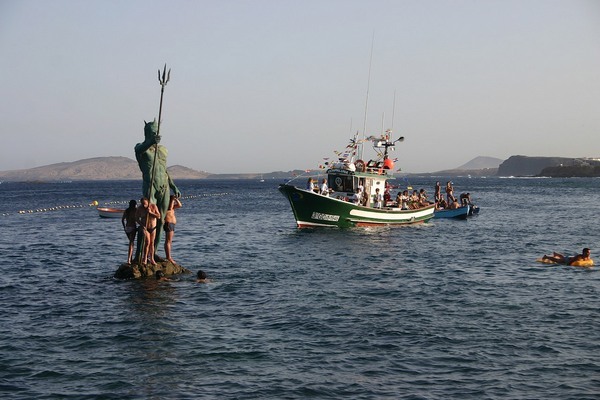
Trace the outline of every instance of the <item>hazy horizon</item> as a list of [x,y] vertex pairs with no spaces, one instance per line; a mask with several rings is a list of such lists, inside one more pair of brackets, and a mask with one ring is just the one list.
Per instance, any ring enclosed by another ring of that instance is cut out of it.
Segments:
[[[76,164],[80,162],[84,162],[99,159],[103,159],[117,157],[125,157],[135,163],[136,162],[135,157],[121,156],[100,156],[70,161],[64,161],[27,168],[8,170],[0,170],[0,174],[8,172],[19,171],[26,171],[31,169],[52,167],[57,165],[70,164]],[[228,172],[224,174],[265,174],[277,172],[305,171],[309,170],[324,170],[328,168],[324,165],[323,168],[316,167],[306,168],[297,167],[286,170],[253,171],[238,171]],[[501,164],[504,160],[492,157],[482,156],[477,156],[470,160],[454,167],[446,169],[448,170],[459,169],[482,158],[498,160]],[[169,163],[167,168],[176,167],[188,168],[203,173],[218,174],[222,173],[218,171],[198,170],[186,165]],[[438,170],[434,171],[415,171],[412,173],[429,173],[442,172],[442,170]],[[485,167],[477,167],[472,169],[496,168],[494,167],[483,166]]]
[[[355,131],[363,132],[368,83],[367,137],[393,127],[393,137],[406,137],[393,154],[403,172],[429,172],[455,168],[480,155],[504,159],[513,155],[575,157],[600,157],[600,2],[576,0],[486,1],[355,1],[351,0],[265,1],[146,1],[6,0],[0,3],[0,49],[3,55],[0,71],[3,77],[0,172],[96,157],[121,156],[134,158],[133,145],[143,140],[143,121],[157,117],[160,92],[156,71],[165,64],[172,69],[163,104],[162,142],[169,150],[168,164],[217,173],[237,173],[315,168],[344,148]],[[372,42],[371,74],[368,80]]]

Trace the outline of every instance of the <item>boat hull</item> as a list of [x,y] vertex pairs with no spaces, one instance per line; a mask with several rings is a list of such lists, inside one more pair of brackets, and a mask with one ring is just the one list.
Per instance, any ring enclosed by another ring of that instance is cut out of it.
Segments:
[[478,214],[480,210],[478,206],[470,204],[470,205],[461,206],[461,207],[457,209],[443,210],[435,210],[434,214],[434,218],[446,218],[461,219],[465,219],[468,217]]
[[470,215],[472,215],[471,206],[467,205],[460,207],[456,209],[451,209],[435,210],[434,215],[435,219],[436,218],[466,219]]
[[278,188],[288,200],[291,206],[298,228],[321,227],[339,227],[343,228],[361,226],[407,225],[426,222],[434,216],[434,205],[414,210],[403,210],[391,208],[379,209],[361,206],[331,197],[324,196],[287,184],[283,184]]
[[97,210],[101,218],[120,218],[122,217],[125,210],[124,209],[120,209],[105,207],[98,207]]

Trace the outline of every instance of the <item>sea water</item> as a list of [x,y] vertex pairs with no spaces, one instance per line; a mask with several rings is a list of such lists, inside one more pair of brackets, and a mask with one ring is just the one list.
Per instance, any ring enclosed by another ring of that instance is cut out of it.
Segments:
[[[175,281],[159,282],[152,279],[123,281],[113,279],[113,274],[127,256],[127,241],[119,219],[101,219],[90,202],[125,207],[128,200],[140,198],[141,182],[0,183],[0,310],[0,397],[4,399],[105,398],[134,399],[302,399],[307,398],[402,399],[600,399],[600,269],[543,265],[534,259],[557,250],[571,255],[587,246],[600,262],[598,219],[599,179],[545,179],[455,178],[456,193],[469,192],[482,211],[468,220],[433,220],[426,224],[399,228],[297,229],[287,200],[276,190],[280,181],[204,180],[177,182],[184,196],[173,243],[174,259],[192,271],[205,270],[213,282],[199,285],[192,275],[177,276]],[[436,178],[397,180],[398,186],[433,191]]]

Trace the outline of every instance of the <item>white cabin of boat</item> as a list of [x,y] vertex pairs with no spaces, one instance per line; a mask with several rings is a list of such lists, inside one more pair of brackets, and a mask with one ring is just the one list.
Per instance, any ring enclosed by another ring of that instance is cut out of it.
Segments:
[[[333,164],[333,168],[327,169],[328,182],[328,188],[334,192],[330,193],[332,197],[343,199],[348,201],[355,192],[358,187],[362,186],[367,199],[365,206],[370,207],[376,194],[376,188],[383,195],[386,188],[386,181],[394,176],[387,174],[388,168],[384,168],[384,162],[371,160],[366,164],[360,160],[355,163],[340,160],[340,162]],[[359,166],[359,172],[354,164]]]

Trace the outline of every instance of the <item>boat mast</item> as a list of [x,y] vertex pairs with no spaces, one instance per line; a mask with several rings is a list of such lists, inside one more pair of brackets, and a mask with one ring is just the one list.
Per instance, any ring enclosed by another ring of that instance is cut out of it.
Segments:
[[370,54],[370,58],[368,74],[367,90],[366,93],[365,111],[362,136],[360,143],[359,154],[358,158],[362,160],[363,147],[363,143],[366,136],[367,115],[368,111],[368,105],[370,85],[370,81],[372,61],[373,50],[374,40],[374,31],[372,37],[372,42]]
[[[396,142],[400,141],[401,143],[404,139],[404,137],[401,137],[397,140],[392,142],[391,136],[393,131],[394,120],[395,110],[396,94],[396,90],[394,90],[393,103],[392,116],[391,129],[385,131],[385,139],[386,139],[384,155],[384,159],[385,161],[388,157],[388,148],[394,146]],[[383,129],[383,124],[382,126],[382,131]]]
[[394,90],[393,103],[392,116],[392,120],[391,125],[390,132],[393,132],[394,126],[395,107],[396,97],[396,90]]

